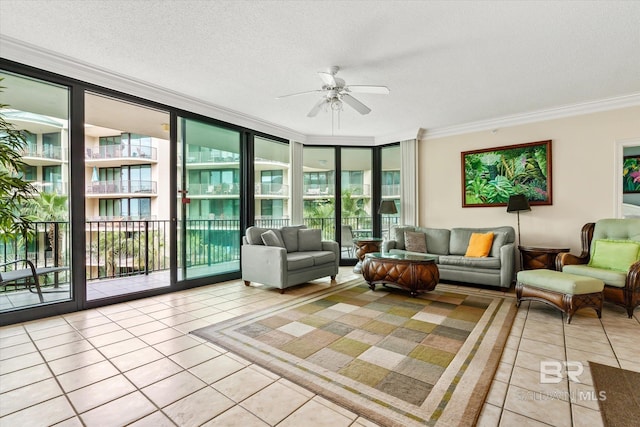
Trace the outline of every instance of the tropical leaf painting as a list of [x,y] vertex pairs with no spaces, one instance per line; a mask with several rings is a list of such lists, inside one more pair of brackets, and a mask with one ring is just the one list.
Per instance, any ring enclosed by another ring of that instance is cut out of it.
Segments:
[[623,193],[640,193],[640,156],[636,155],[632,156],[624,156],[623,173]]
[[[471,151],[462,153],[462,169],[463,207],[501,206],[506,205],[511,195],[524,194],[532,205],[551,205],[551,140]],[[637,184],[640,192],[640,177]],[[640,161],[635,164],[640,167]],[[640,173],[640,169],[635,169]]]

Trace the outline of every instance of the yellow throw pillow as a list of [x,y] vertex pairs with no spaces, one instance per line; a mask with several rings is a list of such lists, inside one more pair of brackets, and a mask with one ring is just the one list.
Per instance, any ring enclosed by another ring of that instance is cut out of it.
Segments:
[[472,233],[469,242],[467,250],[465,254],[466,257],[487,257],[491,249],[494,236],[494,232],[490,232],[485,234],[481,233]]

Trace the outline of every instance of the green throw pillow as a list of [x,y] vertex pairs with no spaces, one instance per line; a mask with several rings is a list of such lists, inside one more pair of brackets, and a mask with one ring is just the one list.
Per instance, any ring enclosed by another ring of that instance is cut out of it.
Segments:
[[628,271],[630,266],[637,261],[640,250],[640,243],[635,241],[598,239],[594,241],[592,255],[589,264],[590,267],[603,268],[621,271]]

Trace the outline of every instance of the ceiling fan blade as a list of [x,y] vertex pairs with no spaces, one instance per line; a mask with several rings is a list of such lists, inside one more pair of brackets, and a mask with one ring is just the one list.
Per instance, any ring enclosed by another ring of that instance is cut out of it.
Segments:
[[387,86],[365,85],[351,85],[344,87],[348,92],[357,93],[385,94],[389,94],[389,90]]
[[368,114],[368,113],[372,110],[355,98],[348,94],[343,94],[342,96],[342,100],[361,114],[364,115]]
[[274,99],[279,99],[283,98],[296,96],[308,94],[312,93],[323,92],[323,90],[317,89],[319,90],[314,90],[296,93],[279,96]]
[[323,81],[325,85],[332,88],[336,86],[336,82],[335,77],[333,74],[326,72],[318,72],[318,74]]
[[314,117],[317,115],[321,108],[323,104],[327,102],[327,99],[323,97],[317,102],[309,112],[307,115],[309,117]]

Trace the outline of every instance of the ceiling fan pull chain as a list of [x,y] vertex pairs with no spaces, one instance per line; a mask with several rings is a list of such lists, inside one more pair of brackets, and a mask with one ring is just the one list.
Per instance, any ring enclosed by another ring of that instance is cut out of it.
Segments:
[[335,110],[331,109],[332,119],[332,136],[334,136],[334,122]]

